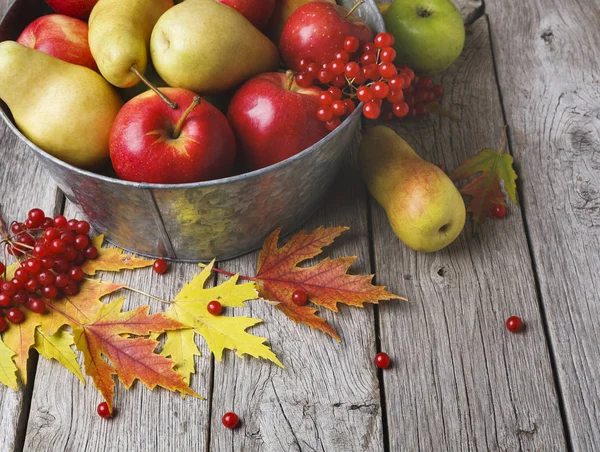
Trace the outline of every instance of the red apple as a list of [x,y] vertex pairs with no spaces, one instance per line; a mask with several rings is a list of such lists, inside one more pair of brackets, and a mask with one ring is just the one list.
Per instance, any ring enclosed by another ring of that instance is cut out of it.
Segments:
[[265,27],[272,15],[275,7],[275,0],[215,0],[221,3],[231,7],[241,14],[257,28],[261,30]]
[[235,94],[229,106],[228,117],[238,140],[238,149],[242,160],[249,170],[254,170],[269,166],[297,154],[325,137],[328,132],[323,122],[319,121],[316,116],[319,105],[318,95],[322,92],[318,87],[300,88],[293,80],[293,75],[290,70],[287,75],[283,73],[267,73],[259,75],[245,83]]
[[130,181],[166,184],[175,184],[197,182],[221,178],[231,174],[236,154],[235,138],[227,119],[218,109],[189,90],[177,88],[162,88],[163,93],[179,105],[177,109],[172,109],[151,90],[137,96],[125,104],[117,116],[111,131],[109,146],[113,167],[120,178]]
[[299,63],[301,59],[306,58],[321,64],[333,61],[336,53],[342,50],[346,36],[355,36],[362,44],[373,41],[374,36],[368,25],[353,14],[349,14],[347,9],[332,3],[320,1],[314,1],[301,6],[290,16],[285,25],[282,33],[279,46],[281,54],[286,66],[296,71],[300,69]]
[[95,5],[100,0],[46,0],[49,6],[57,13],[82,19],[87,19]]
[[97,70],[97,66],[91,53],[88,42],[88,24],[78,19],[58,14],[53,14],[40,17],[26,27],[17,40],[21,44],[53,56],[67,62],[87,67],[93,70]]

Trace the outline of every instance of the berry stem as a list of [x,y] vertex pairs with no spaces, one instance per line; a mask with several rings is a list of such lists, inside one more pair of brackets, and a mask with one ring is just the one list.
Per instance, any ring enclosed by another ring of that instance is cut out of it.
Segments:
[[503,130],[503,135],[500,146],[499,147],[498,152],[501,153],[505,150],[504,149],[507,137],[507,126],[505,123]]
[[173,109],[177,109],[178,107],[177,103],[176,103],[171,100],[163,93],[148,80],[138,69],[135,64],[131,66],[130,71],[134,73],[139,79],[153,91],[168,105]]
[[361,0],[353,6],[348,12],[345,17],[347,18],[351,15],[352,15],[355,10],[361,6],[364,2],[364,0]]
[[190,105],[184,112],[178,121],[173,132],[173,139],[177,139],[180,135],[185,121],[191,112],[200,104],[201,100],[200,96],[196,95]]

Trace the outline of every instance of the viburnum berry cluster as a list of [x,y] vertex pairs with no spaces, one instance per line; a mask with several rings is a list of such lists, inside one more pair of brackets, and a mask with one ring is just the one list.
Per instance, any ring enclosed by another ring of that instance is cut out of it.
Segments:
[[324,85],[325,88],[320,95],[320,106],[316,113],[318,119],[324,122],[328,130],[335,130],[346,116],[350,115],[356,107],[356,101],[363,102],[363,115],[369,119],[376,119],[380,117],[385,120],[410,116],[425,116],[428,112],[428,105],[443,96],[444,92],[442,85],[435,85],[429,76],[417,77],[413,71],[405,65],[395,66],[396,52],[393,48],[394,36],[389,33],[378,33],[373,42],[364,44],[361,49],[359,40],[353,36],[346,37],[343,47],[335,56],[333,61],[321,64],[305,59],[299,62],[300,69],[295,78],[297,84],[301,87],[307,88],[314,85]]
[[98,251],[89,238],[90,226],[88,222],[74,219],[69,220],[63,216],[47,217],[41,209],[36,208],[29,211],[27,218],[24,222],[13,222],[10,226],[10,234],[3,239],[6,252],[16,257],[19,261],[19,266],[15,271],[12,279],[7,279],[5,263],[0,262],[0,309],[4,316],[0,316],[0,333],[8,328],[8,322],[18,324],[26,319],[22,307],[40,315],[46,311],[46,303],[43,299],[54,299],[64,296],[72,296],[79,292],[80,284],[85,276],[81,266],[87,259],[95,259],[98,255]]

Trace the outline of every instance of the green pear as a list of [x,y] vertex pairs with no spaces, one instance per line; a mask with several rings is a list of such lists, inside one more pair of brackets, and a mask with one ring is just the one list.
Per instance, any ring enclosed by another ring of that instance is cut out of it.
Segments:
[[98,73],[85,67],[65,62],[47,54],[31,49],[13,41],[5,41],[0,44],[0,97],[8,106],[18,127],[27,138],[41,148],[56,157],[75,166],[90,169],[96,168],[109,158],[109,136],[112,125],[122,105],[122,101],[114,88]]
[[139,73],[144,74],[148,61],[148,50],[152,29],[161,15],[174,5],[173,0],[99,0],[92,11],[89,20],[89,30],[88,39],[91,52],[103,76],[112,84],[121,88],[127,88],[135,86],[141,79],[132,71],[132,67],[136,68]]
[[274,44],[238,12],[228,6],[212,0],[186,0],[167,11],[158,21],[152,33],[150,47],[152,60],[158,73],[170,86],[185,88],[203,94],[213,94],[227,90],[258,74],[276,70],[279,63],[279,53]]
[[361,142],[359,152],[360,167],[370,193],[384,208],[393,231],[406,245],[418,251],[431,252],[439,250],[450,244],[460,233],[464,227],[466,215],[465,205],[460,193],[446,174],[438,167],[421,159],[409,145],[389,127],[375,126],[365,133]]

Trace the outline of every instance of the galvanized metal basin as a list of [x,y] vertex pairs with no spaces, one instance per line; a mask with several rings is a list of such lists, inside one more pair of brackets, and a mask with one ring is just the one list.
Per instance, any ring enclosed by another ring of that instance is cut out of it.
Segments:
[[[285,233],[295,229],[321,205],[342,163],[344,156],[358,144],[360,137],[361,112],[359,108],[337,129],[322,140],[299,154],[270,167],[233,177],[201,183],[171,185],[133,183],[79,169],[55,158],[28,140],[16,127],[5,104],[0,102],[0,115],[14,133],[30,147],[70,201],[78,204],[94,228],[105,233],[107,239],[116,245],[143,255],[183,261],[224,260],[253,250],[261,246],[266,236],[276,228],[282,227]],[[0,41],[16,39],[28,23],[50,11],[43,0],[15,0],[0,24]],[[383,21],[373,0],[368,0],[357,12],[377,31],[383,30]],[[340,1],[348,8],[354,1]]]

